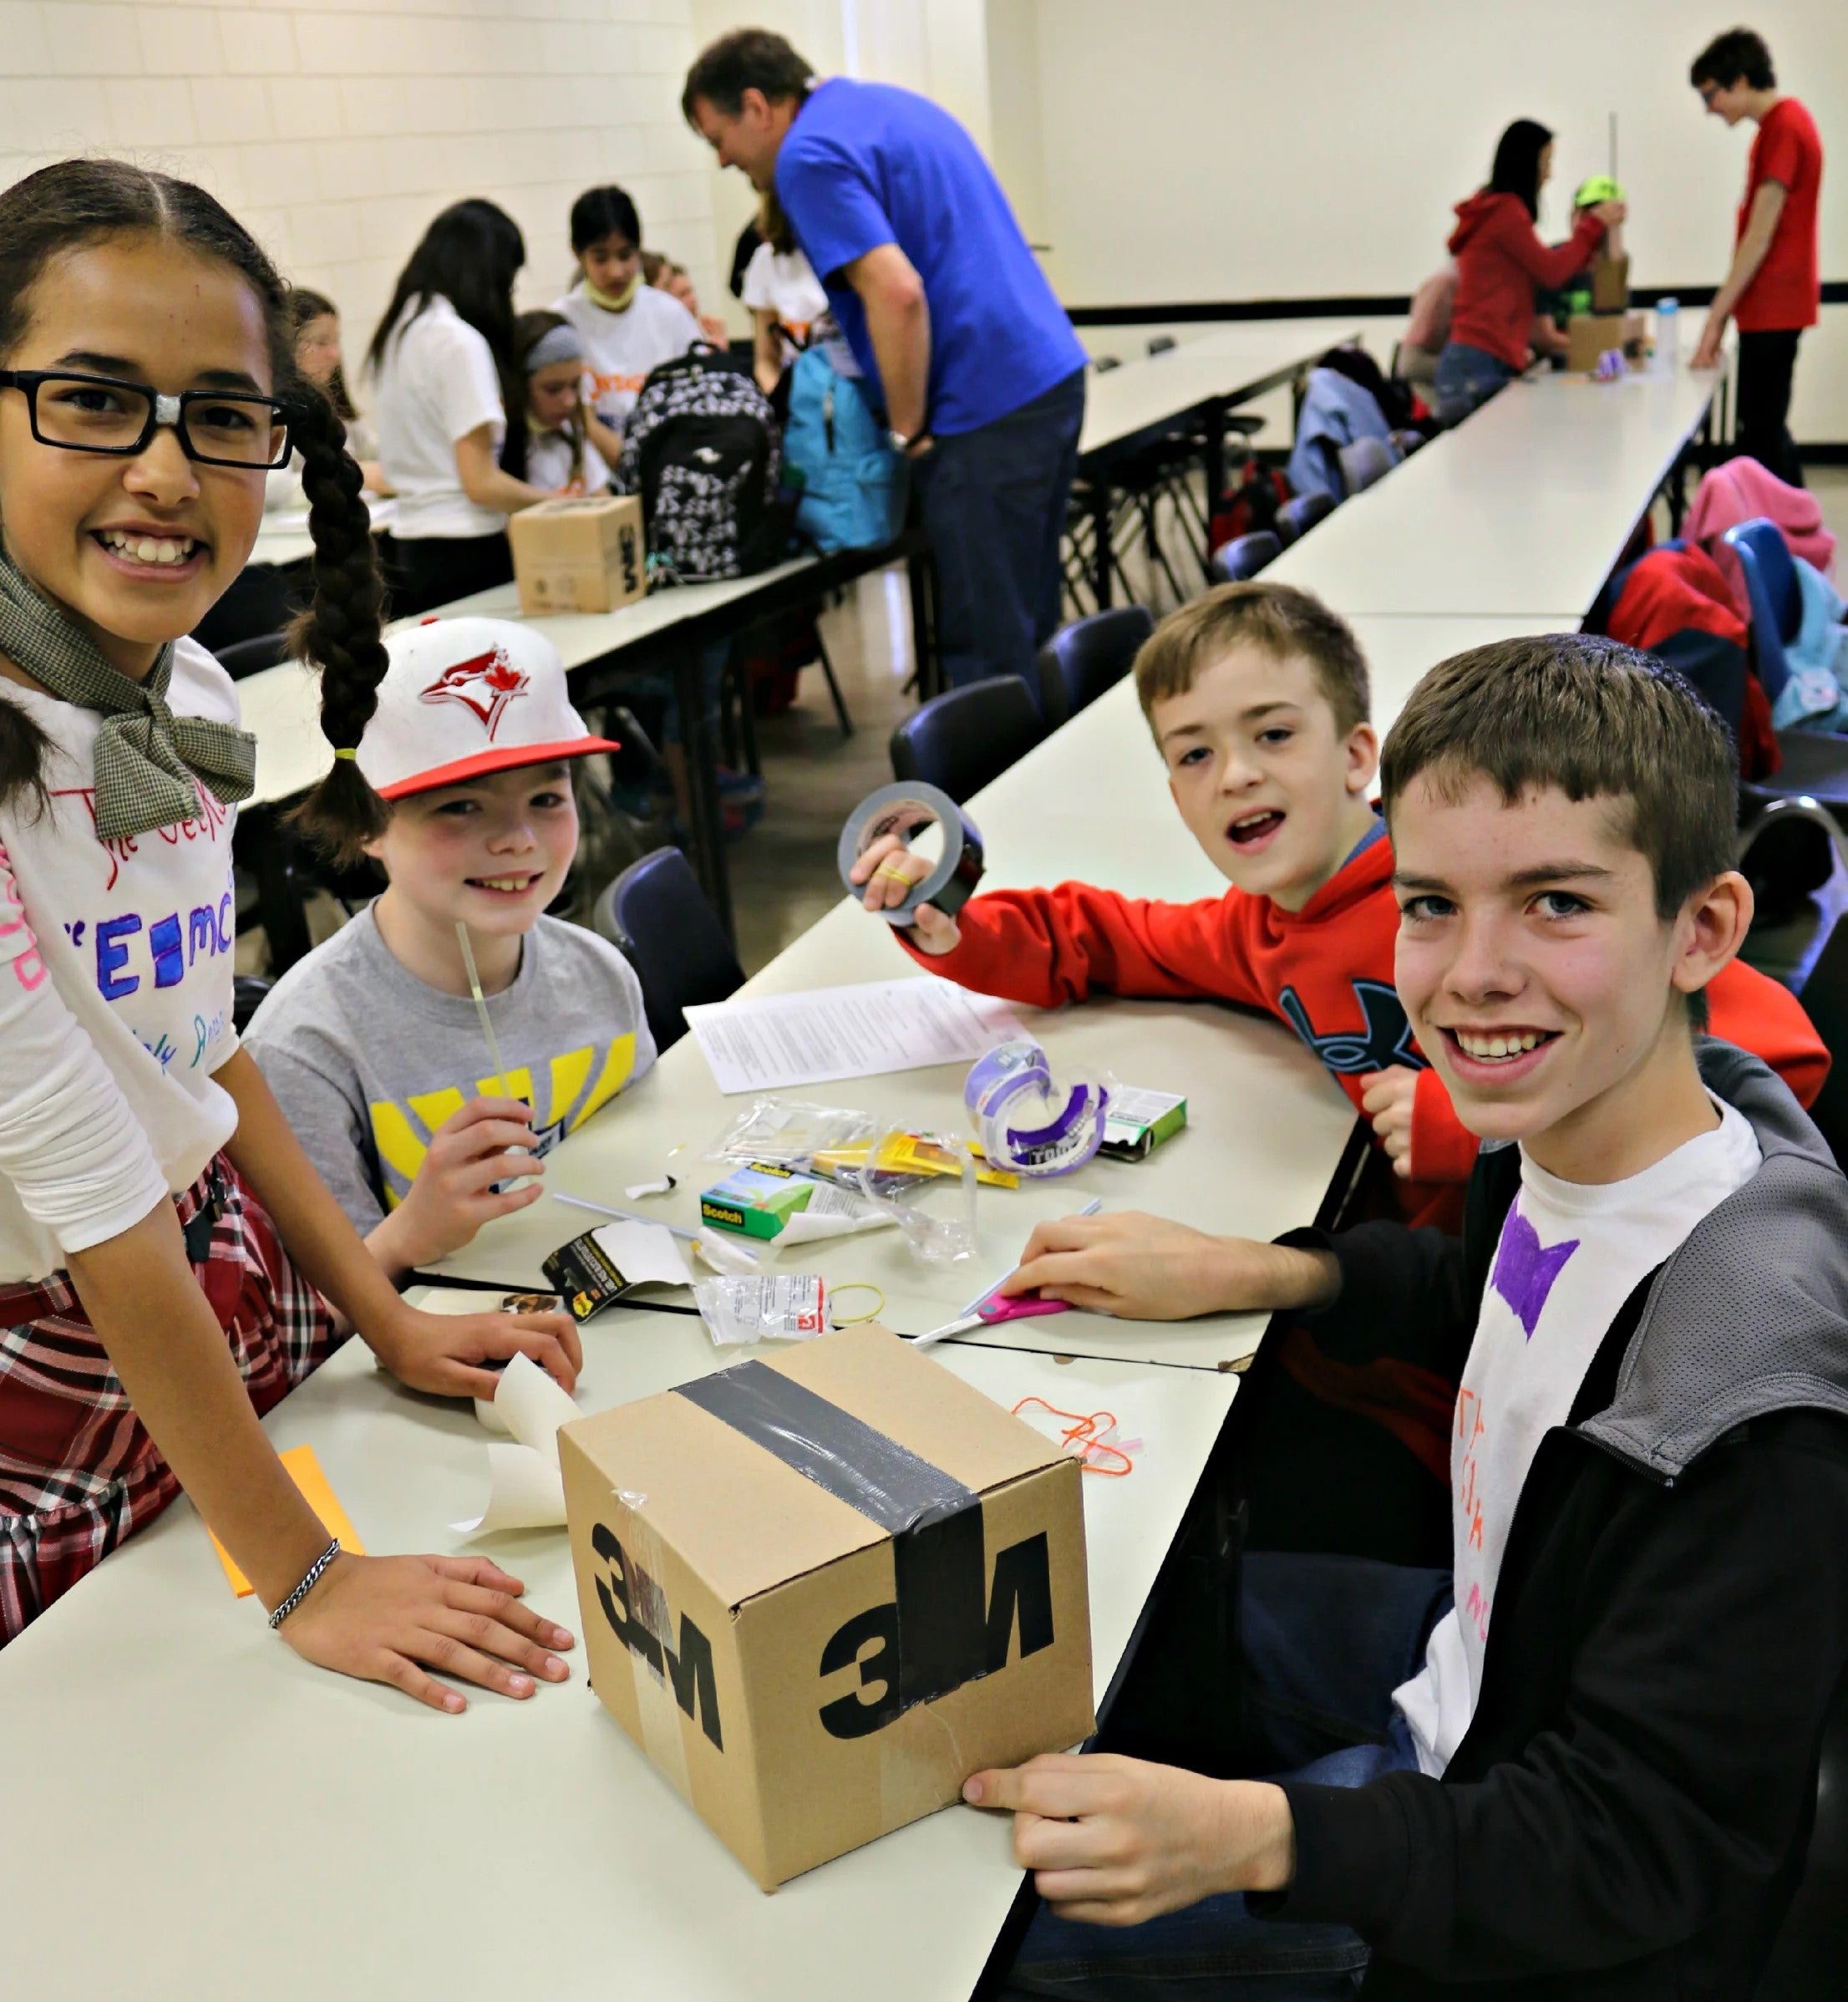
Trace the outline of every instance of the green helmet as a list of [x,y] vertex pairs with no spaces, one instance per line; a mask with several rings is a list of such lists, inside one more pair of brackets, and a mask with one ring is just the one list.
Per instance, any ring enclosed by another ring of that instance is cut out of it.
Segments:
[[1572,204],[1576,211],[1607,201],[1620,201],[1625,199],[1622,186],[1610,175],[1595,175],[1584,180],[1575,192]]

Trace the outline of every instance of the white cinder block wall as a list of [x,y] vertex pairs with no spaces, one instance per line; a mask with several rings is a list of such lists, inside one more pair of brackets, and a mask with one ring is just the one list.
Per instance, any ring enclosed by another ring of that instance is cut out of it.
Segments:
[[184,5],[161,0],[0,0],[0,182],[71,152],[105,151],[202,181],[257,234],[291,278],[327,292],[341,307],[350,377],[402,264],[432,215],[456,198],[485,196],[507,209],[525,233],[529,258],[517,294],[522,307],[549,303],[569,278],[569,203],[592,182],[618,180],[637,201],[648,242],[689,265],[705,298],[723,292],[713,261],[709,155],[681,120],[678,99],[694,48],[688,0],[318,0],[317,4]]

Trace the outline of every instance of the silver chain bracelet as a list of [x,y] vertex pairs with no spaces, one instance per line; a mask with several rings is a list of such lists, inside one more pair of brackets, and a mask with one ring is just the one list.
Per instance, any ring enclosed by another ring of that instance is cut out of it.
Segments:
[[341,1543],[336,1537],[315,1561],[291,1593],[267,1616],[271,1630],[277,1629],[304,1600],[341,1551]]

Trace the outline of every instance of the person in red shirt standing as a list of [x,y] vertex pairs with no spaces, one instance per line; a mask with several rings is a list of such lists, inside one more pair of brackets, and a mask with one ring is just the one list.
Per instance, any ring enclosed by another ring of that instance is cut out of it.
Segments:
[[1446,424],[1457,422],[1530,364],[1538,288],[1559,287],[1590,262],[1609,227],[1622,222],[1627,211],[1619,201],[1597,203],[1576,217],[1572,237],[1554,248],[1543,244],[1536,230],[1541,188],[1552,170],[1552,134],[1538,122],[1523,119],[1513,122],[1500,137],[1488,184],[1456,206],[1457,225],[1448,241],[1458,275],[1448,342],[1438,360],[1434,391],[1439,417]]
[[1719,36],[1693,61],[1689,77],[1708,111],[1731,126],[1749,118],[1759,128],[1751,149],[1745,196],[1739,208],[1732,265],[1713,301],[1693,363],[1695,367],[1717,367],[1728,318],[1739,328],[1737,447],[1791,485],[1804,485],[1801,465],[1786,424],[1800,331],[1818,322],[1820,301],[1817,211],[1824,154],[1815,122],[1801,102],[1778,93],[1770,52],[1757,33],[1738,28]]

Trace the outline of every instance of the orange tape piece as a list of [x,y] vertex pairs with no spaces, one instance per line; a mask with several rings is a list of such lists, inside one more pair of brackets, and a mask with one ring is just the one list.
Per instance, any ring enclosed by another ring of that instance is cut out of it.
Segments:
[[[358,1556],[366,1552],[342,1506],[332,1491],[312,1446],[303,1444],[281,1454],[281,1462],[332,1537],[338,1537],[344,1552]],[[240,1598],[251,1595],[255,1590],[215,1533],[207,1530],[235,1594]]]

